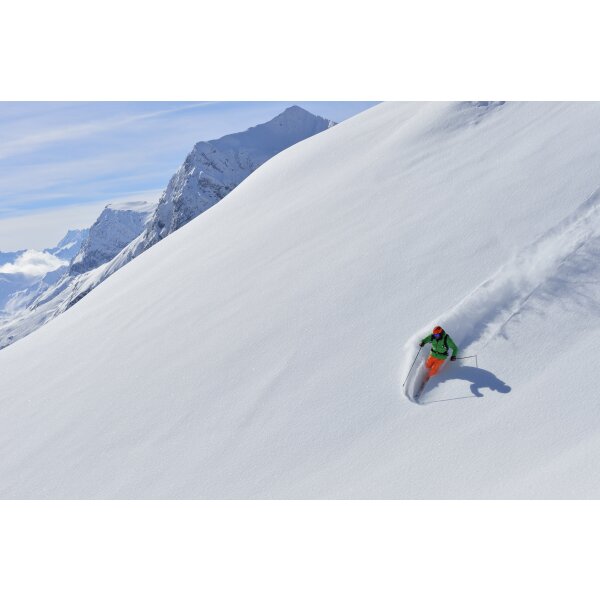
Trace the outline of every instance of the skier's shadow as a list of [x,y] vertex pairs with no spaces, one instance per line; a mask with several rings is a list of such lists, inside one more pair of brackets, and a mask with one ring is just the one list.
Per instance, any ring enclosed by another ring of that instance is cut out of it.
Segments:
[[444,382],[458,379],[470,382],[470,390],[473,396],[464,396],[430,401],[430,403],[462,399],[467,398],[476,397],[480,398],[485,395],[480,390],[487,388],[491,390],[505,394],[511,392],[511,387],[497,377],[489,371],[477,367],[453,365],[452,366],[430,380],[431,390]]

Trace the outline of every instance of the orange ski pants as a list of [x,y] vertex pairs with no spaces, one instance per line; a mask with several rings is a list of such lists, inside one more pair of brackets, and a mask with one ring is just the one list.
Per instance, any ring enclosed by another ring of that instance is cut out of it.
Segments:
[[425,363],[425,367],[429,370],[428,377],[432,377],[436,375],[441,367],[445,361],[444,359],[440,359],[430,355]]

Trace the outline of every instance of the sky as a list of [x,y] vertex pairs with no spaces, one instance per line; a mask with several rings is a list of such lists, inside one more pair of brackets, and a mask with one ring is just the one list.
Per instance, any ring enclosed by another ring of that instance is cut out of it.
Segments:
[[0,102],[0,251],[6,252],[32,248],[37,249],[54,246],[68,230],[91,226],[105,205],[116,200],[137,199],[156,199],[197,141],[214,139],[268,121],[289,106],[297,104],[313,113],[339,122],[373,106],[377,102],[328,102],[276,101],[272,102]]

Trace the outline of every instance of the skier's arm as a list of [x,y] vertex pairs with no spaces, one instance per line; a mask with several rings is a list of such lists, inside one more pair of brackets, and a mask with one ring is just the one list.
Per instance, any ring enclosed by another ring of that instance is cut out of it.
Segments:
[[420,345],[421,346],[431,342],[432,340],[432,333],[421,340]]
[[457,357],[458,353],[458,348],[454,341],[448,335],[447,340],[448,347],[453,351],[453,358]]

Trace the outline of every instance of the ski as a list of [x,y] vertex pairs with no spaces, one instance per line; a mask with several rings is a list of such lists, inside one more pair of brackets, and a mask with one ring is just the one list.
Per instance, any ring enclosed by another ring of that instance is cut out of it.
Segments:
[[418,403],[419,400],[425,388],[428,381],[428,380],[426,377],[416,392],[414,396],[414,401]]

